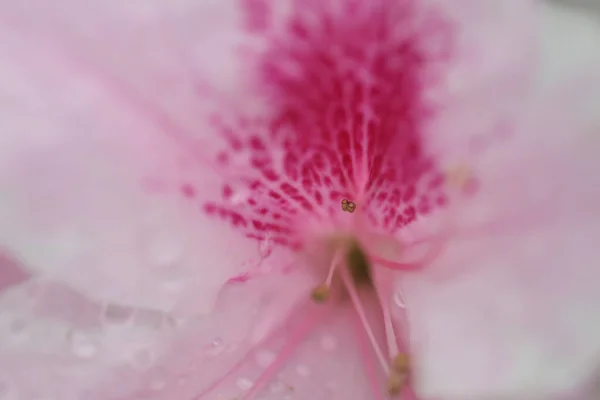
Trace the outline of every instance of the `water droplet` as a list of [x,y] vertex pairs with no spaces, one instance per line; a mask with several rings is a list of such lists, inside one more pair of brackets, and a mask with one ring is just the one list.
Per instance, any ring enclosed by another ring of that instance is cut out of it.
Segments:
[[273,249],[273,242],[270,237],[267,236],[267,237],[260,241],[258,247],[259,253],[261,257],[265,258],[269,256],[272,253]]
[[163,290],[165,290],[165,292],[172,293],[178,293],[182,291],[184,287],[184,280],[180,277],[178,277],[174,276],[164,280],[162,284]]
[[9,322],[8,327],[8,332],[11,336],[11,339],[17,341],[22,341],[26,340],[29,336],[29,326],[28,321],[22,318],[17,317]]
[[256,362],[259,366],[263,367],[267,367],[275,360],[276,356],[273,352],[265,350],[258,352],[256,356]]
[[296,367],[296,373],[301,376],[306,377],[310,375],[310,369],[305,365],[301,364]]
[[161,329],[163,325],[164,319],[164,314],[158,311],[149,309],[137,309],[134,315],[134,319],[135,323],[140,325],[146,327],[154,329]]
[[98,344],[87,334],[83,332],[75,331],[70,331],[68,338],[72,352],[79,357],[84,358],[90,358],[96,355],[98,351]]
[[151,367],[155,360],[156,356],[155,351],[153,348],[147,346],[143,346],[135,349],[129,354],[129,361],[131,366],[136,369],[141,370],[145,370]]
[[236,386],[241,389],[243,390],[247,390],[251,388],[253,385],[253,381],[247,378],[238,378],[236,382]]
[[215,356],[220,354],[224,352],[225,347],[221,338],[218,337],[213,339],[209,345],[207,350],[206,352],[208,355]]
[[164,317],[164,322],[168,327],[173,328],[181,328],[185,326],[188,322],[189,321],[185,318],[181,317],[177,317],[172,315],[165,314]]
[[251,194],[249,190],[245,188],[240,188],[235,190],[234,190],[230,198],[230,201],[233,205],[238,206],[246,203],[250,197]]
[[135,311],[133,308],[116,304],[106,304],[102,312],[101,318],[101,322],[106,325],[124,325],[131,321]]
[[398,307],[402,308],[406,308],[406,306],[403,295],[402,294],[400,291],[396,291],[394,295],[394,302]]
[[321,339],[320,343],[322,348],[323,349],[327,351],[332,351],[336,349],[337,345],[337,340],[331,335],[324,335]]
[[287,385],[280,381],[276,381],[272,383],[271,382],[270,389],[271,393],[275,394],[284,392],[287,388]]
[[177,235],[160,228],[154,228],[148,232],[144,242],[144,250],[147,260],[154,266],[160,268],[176,265],[183,258],[184,250],[183,241],[179,239]]
[[156,378],[152,380],[150,384],[150,389],[153,390],[158,391],[162,389],[166,386],[166,382],[164,379]]

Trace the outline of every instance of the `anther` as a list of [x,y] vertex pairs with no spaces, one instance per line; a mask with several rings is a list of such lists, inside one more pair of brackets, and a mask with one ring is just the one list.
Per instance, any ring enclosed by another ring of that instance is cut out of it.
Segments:
[[407,374],[409,371],[410,367],[410,363],[409,356],[405,353],[398,353],[394,358],[392,362],[392,368],[398,373],[403,374]]
[[322,303],[326,302],[329,298],[331,294],[331,291],[329,286],[325,284],[320,284],[313,289],[311,293],[311,298],[317,303]]
[[392,371],[387,381],[387,391],[390,396],[398,396],[407,382],[407,375]]
[[346,199],[342,199],[341,204],[341,206],[343,211],[352,213],[354,212],[356,208],[356,204]]

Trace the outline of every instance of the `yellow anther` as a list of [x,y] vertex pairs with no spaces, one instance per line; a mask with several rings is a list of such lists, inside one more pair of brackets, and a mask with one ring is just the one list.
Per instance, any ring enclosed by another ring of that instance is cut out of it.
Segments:
[[312,299],[317,303],[322,303],[326,302],[329,298],[331,294],[331,292],[330,287],[325,284],[321,284],[316,287],[312,290],[311,295]]
[[390,396],[398,396],[401,392],[407,381],[407,375],[399,373],[392,371],[387,381],[387,391]]
[[400,353],[394,357],[392,364],[392,368],[397,372],[401,374],[407,374],[409,371],[410,367],[410,363],[409,356],[405,353]]

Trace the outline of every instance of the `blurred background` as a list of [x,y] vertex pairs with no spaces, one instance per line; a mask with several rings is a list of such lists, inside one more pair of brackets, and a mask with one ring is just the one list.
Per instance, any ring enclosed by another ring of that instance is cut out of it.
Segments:
[[596,12],[600,17],[600,0],[553,0],[551,1],[560,4],[568,5],[587,9]]

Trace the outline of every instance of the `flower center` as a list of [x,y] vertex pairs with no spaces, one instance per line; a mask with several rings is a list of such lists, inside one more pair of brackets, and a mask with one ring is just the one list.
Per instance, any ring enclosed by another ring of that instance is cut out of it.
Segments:
[[[208,214],[227,221],[248,237],[277,244],[308,257],[303,264],[313,267],[323,281],[307,295],[305,306],[310,315],[290,338],[281,353],[242,399],[253,400],[293,350],[322,319],[327,310],[337,311],[338,302],[343,301],[353,306],[360,346],[369,359],[374,356],[386,377],[388,394],[397,395],[407,387],[410,367],[399,329],[390,315],[389,293],[383,293],[379,277],[382,272],[414,270],[420,268],[427,260],[403,264],[380,257],[366,235],[376,231],[392,238],[396,232],[435,209],[447,207],[446,176],[426,149],[423,140],[424,123],[436,112],[436,105],[429,102],[424,90],[445,79],[440,73],[451,52],[453,28],[433,10],[424,10],[422,3],[388,1],[376,2],[361,1],[343,2],[336,8],[332,2],[298,2],[288,20],[271,25],[264,21],[269,12],[246,10],[250,16],[261,18],[248,33],[256,36],[266,45],[257,54],[252,95],[267,107],[253,111],[228,106],[211,117],[210,123],[223,143],[210,165],[224,179],[221,193],[203,202],[203,210]],[[317,254],[308,253],[305,232],[320,233]],[[379,306],[377,327],[367,318],[366,305],[375,301]],[[383,325],[386,340],[380,343],[374,329]],[[453,182],[460,186],[467,177],[457,173]],[[376,381],[372,386],[375,394],[381,385]],[[299,317],[295,313],[284,325]],[[194,191],[181,190],[187,196]],[[335,236],[331,230],[345,233]]]
[[[361,336],[372,350],[379,362],[382,372],[388,376],[387,385],[387,393],[391,396],[396,396],[400,394],[409,381],[410,366],[407,354],[400,351],[401,345],[396,327],[387,304],[385,295],[380,295],[374,278],[373,261],[382,259],[369,256],[364,246],[358,238],[349,235],[349,237],[333,238],[334,248],[332,252],[331,260],[324,283],[313,288],[310,297],[317,304],[324,304],[329,302],[332,298],[336,301],[350,301],[360,322]],[[365,308],[365,302],[372,301],[373,297],[378,300],[382,314],[383,324],[385,328],[386,345],[382,347],[377,339],[374,328],[367,315]],[[342,203],[342,211],[348,211],[348,205],[354,203],[344,199]],[[352,211],[356,209],[354,204]]]

